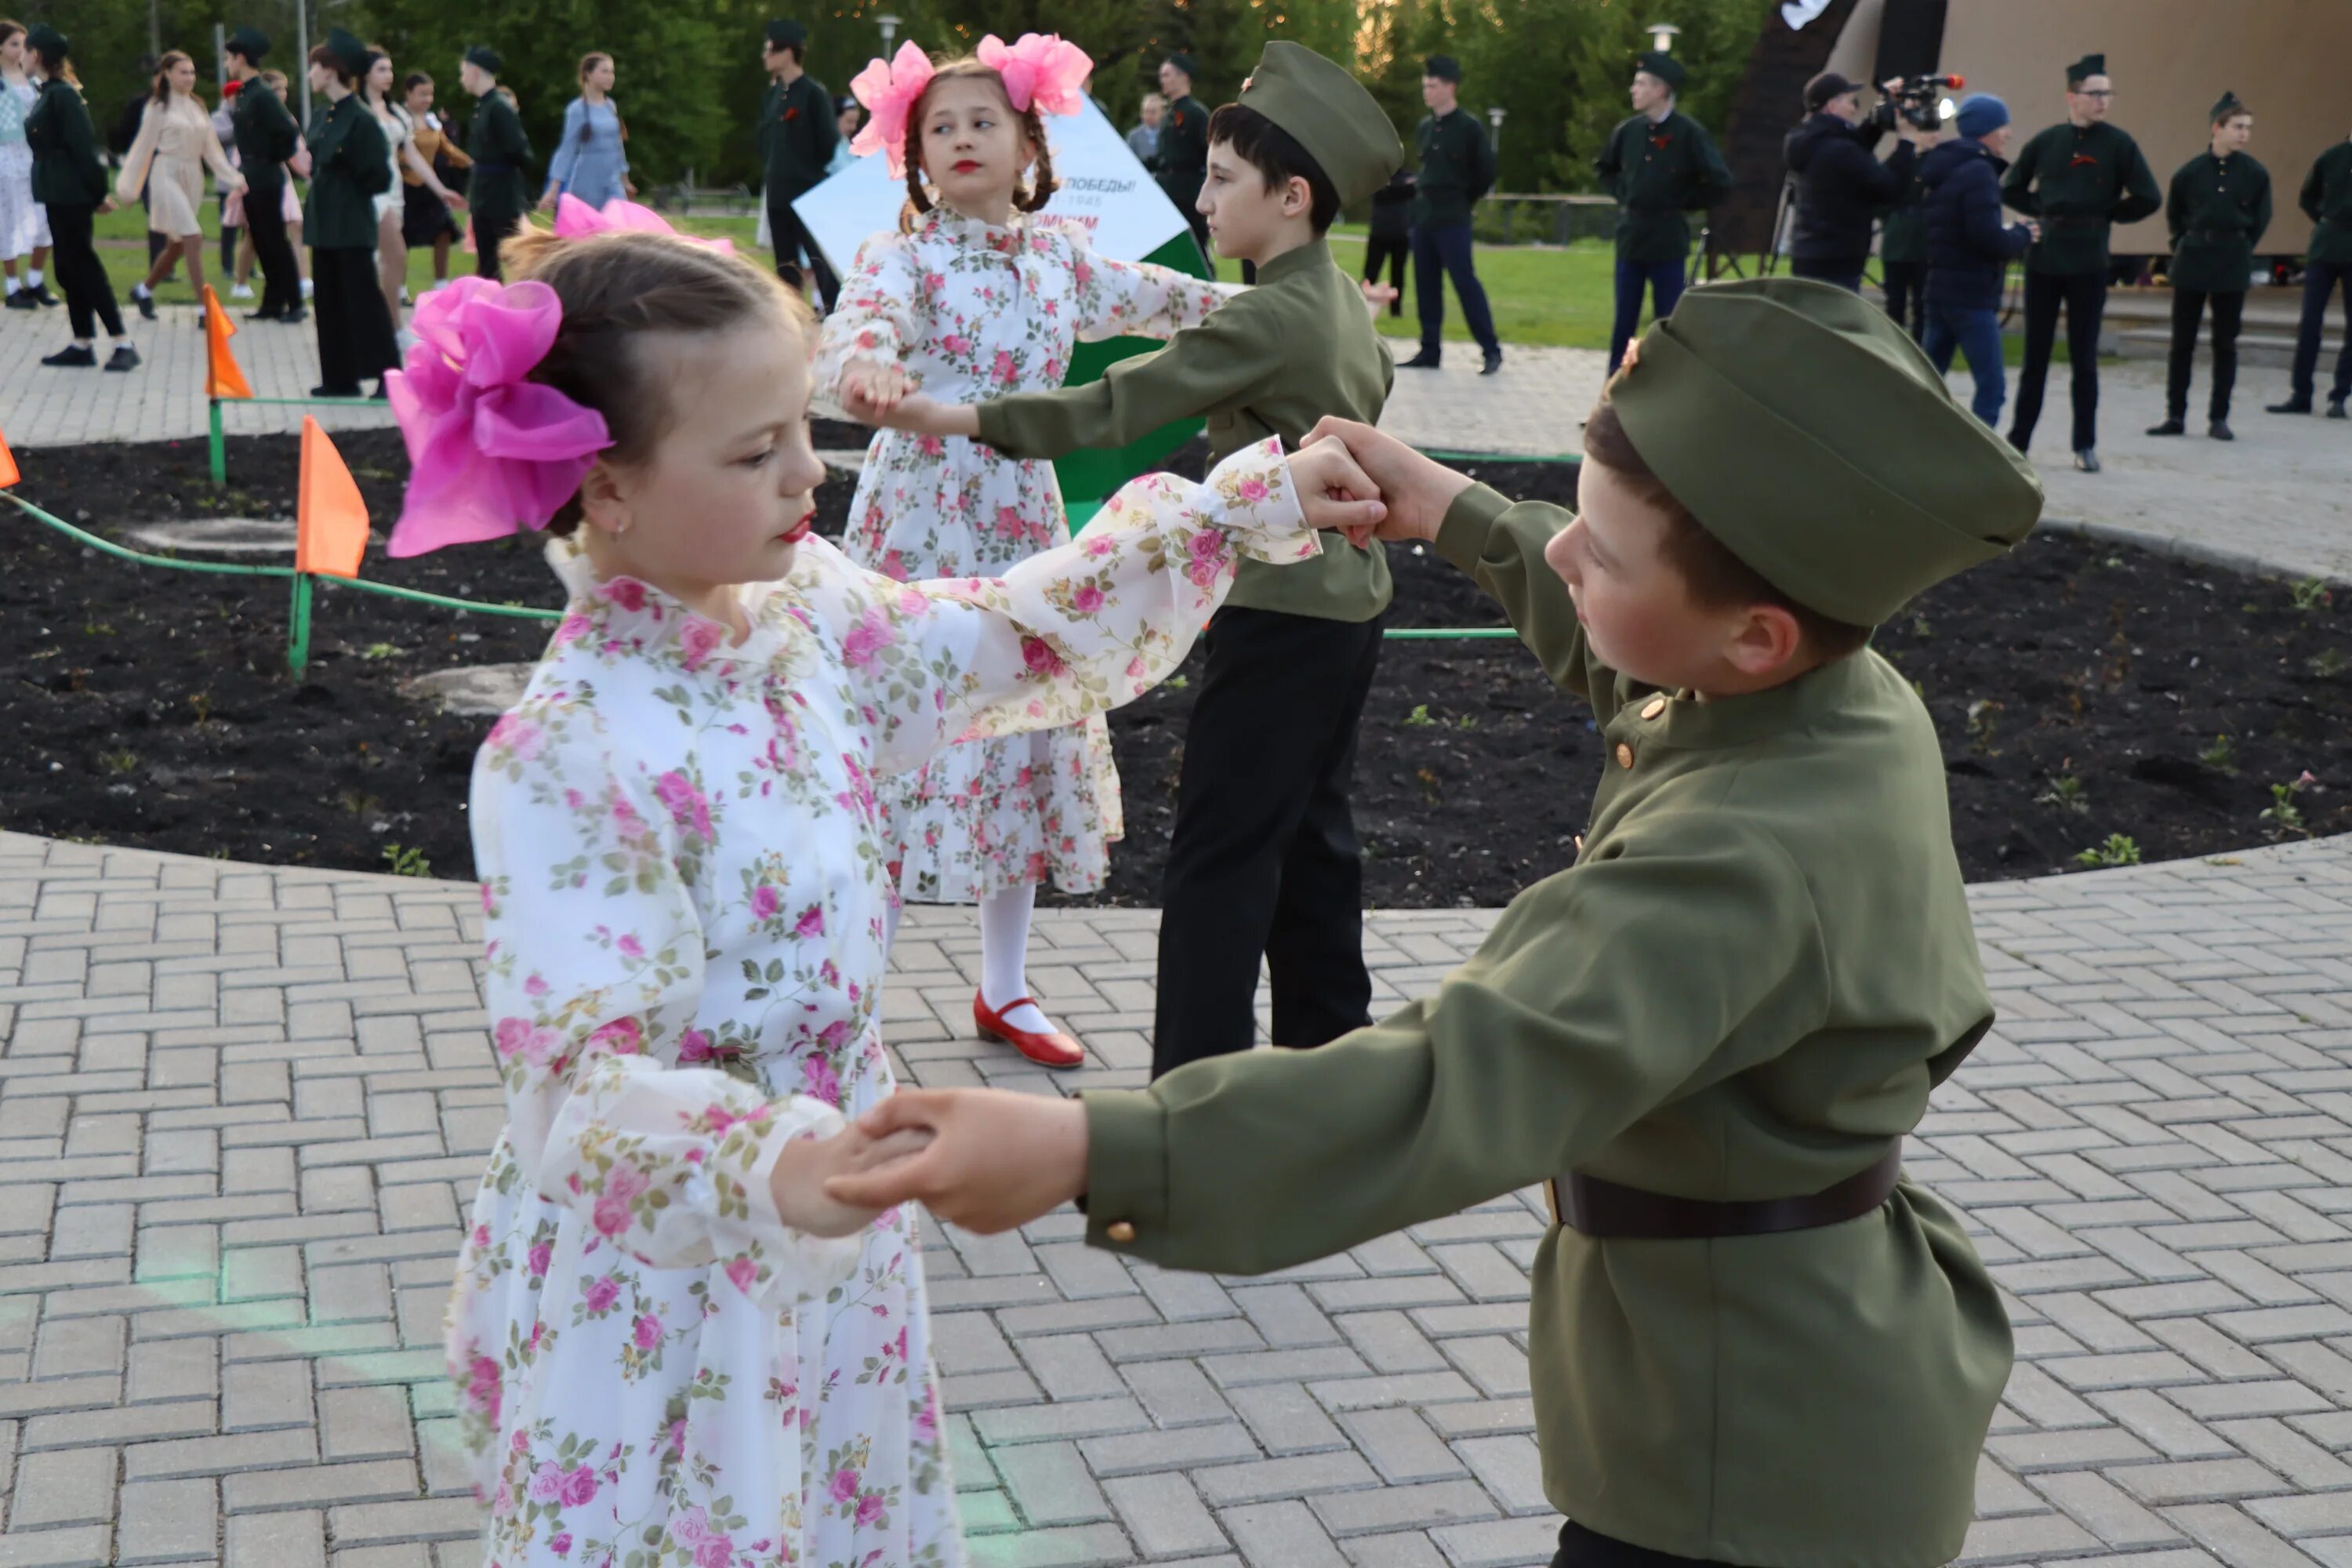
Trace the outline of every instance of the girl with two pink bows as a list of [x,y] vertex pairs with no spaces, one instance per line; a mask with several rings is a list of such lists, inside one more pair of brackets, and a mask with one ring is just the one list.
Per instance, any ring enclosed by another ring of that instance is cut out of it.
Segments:
[[1379,515],[1368,485],[1337,442],[1285,459],[1274,442],[1236,455],[1200,486],[1157,475],[1126,486],[1083,536],[996,575],[908,584],[862,569],[809,530],[823,469],[809,443],[811,319],[772,274],[623,203],[594,214],[577,202],[508,251],[513,283],[463,278],[419,301],[415,344],[387,386],[413,464],[394,554],[542,530],[571,603],[520,701],[492,727],[475,765],[471,816],[487,942],[483,991],[509,1114],[471,1210],[446,1329],[464,1441],[488,1517],[488,1564],[953,1568],[963,1560],[929,1334],[916,1213],[849,1209],[824,1197],[823,1181],[920,1147],[844,1130],[895,1088],[877,1027],[888,887],[876,785],[963,741],[1065,724],[1140,693],[1175,667],[1232,584],[1236,558],[1313,554],[1312,527],[1363,526]]
[[[820,395],[858,418],[878,419],[914,384],[941,401],[965,402],[1061,385],[1074,343],[1132,334],[1165,338],[1204,319],[1223,298],[1217,286],[1160,268],[1097,258],[1079,235],[1034,219],[1056,189],[1044,116],[1078,113],[1091,61],[1074,43],[1031,33],[1009,47],[992,34],[971,57],[936,63],[911,41],[856,76],[851,89],[870,114],[852,150],[883,155],[909,195],[899,232],[877,235],[864,246],[824,326],[816,366]],[[1077,1068],[1084,1053],[1028,996],[1024,957],[1037,886],[1048,880],[1066,892],[1094,891],[1107,879],[1108,844],[1123,834],[1118,785],[1106,728],[1098,715],[1061,728],[950,747],[922,769],[881,785],[890,873],[899,898],[919,902],[978,904],[982,976],[972,1005],[975,1026],[1049,1068]],[[857,563],[898,579],[1000,574],[1067,537],[1064,506],[1050,463],[1013,458],[970,439],[882,430],[871,439],[844,544]]]

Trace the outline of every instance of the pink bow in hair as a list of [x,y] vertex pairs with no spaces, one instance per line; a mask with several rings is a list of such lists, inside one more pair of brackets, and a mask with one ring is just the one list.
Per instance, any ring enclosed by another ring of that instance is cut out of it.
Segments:
[[904,150],[908,117],[935,72],[928,55],[911,40],[903,43],[890,61],[875,58],[851,80],[851,92],[867,110],[869,118],[851,142],[851,152],[863,157],[879,150],[885,153],[891,177],[903,180],[906,171]]
[[451,544],[499,538],[522,529],[541,530],[577,489],[598,453],[614,444],[604,416],[555,389],[526,379],[548,353],[562,322],[562,306],[551,288],[533,280],[507,285],[468,275],[425,294],[415,307],[405,369],[385,376],[387,395],[404,437],[413,470],[388,547],[392,556],[413,556]]
[[1009,100],[1016,112],[1026,112],[1034,104],[1042,114],[1070,115],[1079,112],[1085,101],[1082,87],[1094,67],[1090,57],[1078,46],[1055,35],[1028,33],[1008,47],[993,33],[983,37],[975,53],[980,62],[997,71],[1003,81]]
[[560,238],[572,239],[606,232],[646,232],[675,236],[722,254],[732,255],[732,241],[724,237],[708,238],[680,234],[657,213],[646,206],[617,197],[607,202],[601,210],[567,193],[560,196],[553,233]]

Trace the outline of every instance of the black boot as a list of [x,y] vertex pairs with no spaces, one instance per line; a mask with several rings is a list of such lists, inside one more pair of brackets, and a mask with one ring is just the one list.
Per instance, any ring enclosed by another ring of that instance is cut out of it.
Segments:
[[1498,373],[1503,365],[1503,353],[1499,347],[1485,350],[1480,374],[1491,376]]
[[2228,441],[2234,440],[2234,436],[2225,417],[2214,417],[2209,423],[2209,437],[2214,440]]
[[2310,398],[2303,396],[2292,396],[2284,402],[2265,405],[2265,411],[2272,414],[2287,415],[2307,415],[2313,412],[2313,404]]
[[1402,363],[1399,368],[1411,369],[1440,369],[1440,352],[1433,348],[1423,348],[1416,355]]
[[2347,417],[2347,400],[2342,397],[2330,398],[2327,405],[2326,416],[2332,419],[2343,419]]
[[2145,433],[2151,437],[2178,437],[2185,434],[2185,419],[2179,416],[2169,416],[2159,425],[2148,428]]
[[2080,471],[2095,474],[2103,470],[2095,447],[2084,447],[2077,450],[2074,456],[2074,466]]

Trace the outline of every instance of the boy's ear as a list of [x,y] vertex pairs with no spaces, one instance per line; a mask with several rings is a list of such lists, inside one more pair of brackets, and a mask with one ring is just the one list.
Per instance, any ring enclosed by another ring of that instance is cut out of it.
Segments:
[[1769,676],[1791,666],[1803,648],[1803,631],[1796,617],[1783,606],[1765,603],[1747,606],[1735,626],[1724,655],[1733,667],[1750,678]]
[[1313,205],[1313,188],[1304,176],[1293,175],[1286,183],[1281,196],[1282,209],[1286,216],[1297,216],[1310,212]]

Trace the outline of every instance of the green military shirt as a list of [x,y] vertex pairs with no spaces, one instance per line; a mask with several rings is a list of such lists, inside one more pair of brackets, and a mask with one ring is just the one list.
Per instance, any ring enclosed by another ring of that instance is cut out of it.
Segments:
[[494,91],[480,101],[468,129],[466,152],[473,161],[467,190],[469,206],[478,228],[487,219],[503,228],[528,211],[531,204],[525,179],[525,166],[531,157],[531,149],[516,110]]
[[830,95],[823,84],[804,72],[788,84],[772,80],[763,99],[759,135],[764,174],[763,195],[772,208],[781,206],[821,182],[839,140],[838,122]]
[[58,77],[44,82],[24,123],[26,141],[33,156],[32,195],[40,204],[74,207],[101,205],[110,193],[110,183],[99,153],[95,131],[81,96],[73,85]]
[[1195,221],[1195,206],[1205,178],[1210,113],[1196,99],[1188,94],[1170,104],[1161,121],[1154,172],[1157,182],[1188,223]]
[[2352,266],[2352,141],[2337,142],[2316,159],[2299,191],[2299,205],[2315,225],[2309,243],[2306,260],[2339,266]]
[[312,174],[305,210],[304,242],[317,249],[358,248],[374,249],[378,243],[378,224],[373,198],[391,188],[392,177],[387,142],[380,124],[354,92],[314,113],[310,142]]
[[2027,252],[2028,270],[2049,275],[2068,275],[2104,270],[2108,264],[2111,225],[2137,221],[2159,210],[2164,197],[2137,144],[2128,133],[2104,121],[2079,128],[2067,121],[2046,129],[2024,145],[2001,183],[2002,201],[2013,210],[2042,219],[2043,235]]
[[[1930,1094],[1985,1034],[1993,1016],[1949,831],[1942,750],[1908,681],[1867,649],[1766,692],[1709,702],[1653,691],[1598,663],[1542,551],[1569,514],[1474,487],[1450,509],[1437,548],[1492,593],[1558,683],[1591,700],[1609,756],[1577,862],[1515,898],[1473,959],[1397,1015],[1312,1051],[1260,1051],[1192,1063],[1141,1090],[1089,1093],[1088,1241],[1170,1267],[1249,1274],[1289,1267],[1575,1170],[1655,1193],[1723,1202],[1812,1194],[1865,1169],[1921,1121]],[[1657,1552],[1762,1568],[1928,1568],[1955,1557],[1972,1520],[1974,1469],[2012,1357],[2007,1314],[1958,1216],[1907,1182],[1877,1211],[1837,1226],[1735,1239],[1601,1241],[1555,1226],[1534,1257],[1529,1367],[1549,1501],[1588,1529]]]
[[2209,151],[2190,159],[2172,176],[2165,214],[2174,247],[2168,279],[2174,289],[2218,292],[2245,292],[2250,287],[2255,245],[2273,218],[2271,182],[2263,166],[2243,153],[2219,159]]
[[1473,205],[1492,187],[1495,176],[1494,153],[1486,132],[1475,117],[1458,108],[1443,116],[1424,117],[1416,132],[1415,143],[1418,170],[1411,221],[1416,226],[1451,226],[1470,222]]
[[[1163,349],[1115,363],[1098,381],[979,404],[979,438],[1017,458],[1049,458],[1078,447],[1121,447],[1175,420],[1205,416],[1213,465],[1241,447],[1275,434],[1292,450],[1326,415],[1376,423],[1393,378],[1393,363],[1374,331],[1358,284],[1334,264],[1327,242],[1318,239],[1263,264],[1256,286],[1235,294],[1198,326],[1180,331]],[[1393,590],[1383,547],[1356,548],[1332,535],[1316,560],[1284,565],[1244,561],[1227,604],[1347,622],[1369,621],[1387,606]]]
[[233,141],[242,174],[257,193],[275,193],[280,189],[285,174],[284,165],[298,149],[299,128],[290,111],[267,82],[257,76],[247,79],[240,89],[232,110]]
[[1654,124],[1644,115],[1631,116],[1617,127],[1594,164],[1604,186],[1620,203],[1616,231],[1617,258],[1631,261],[1680,260],[1688,254],[1690,236],[1684,211],[1709,207],[1728,194],[1732,179],[1727,164],[1705,129],[1677,110]]

